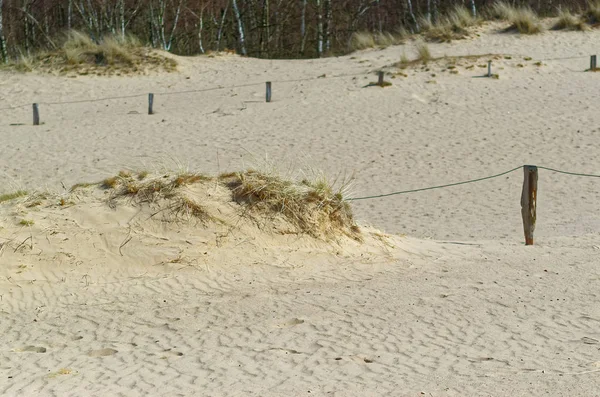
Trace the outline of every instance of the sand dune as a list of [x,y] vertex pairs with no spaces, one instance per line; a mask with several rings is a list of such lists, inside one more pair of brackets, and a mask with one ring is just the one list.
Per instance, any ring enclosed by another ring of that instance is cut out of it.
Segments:
[[[225,221],[206,223],[126,200],[110,206],[106,190],[93,186],[67,192],[74,183],[100,180],[120,169],[156,170],[181,165],[212,174],[248,167],[250,154],[270,158],[285,170],[306,163],[335,175],[355,175],[354,197],[449,183],[494,174],[526,163],[579,172],[600,173],[595,103],[597,74],[585,72],[600,32],[551,32],[530,38],[484,31],[475,39],[431,46],[434,57],[495,54],[493,66],[500,79],[483,79],[480,59],[448,69],[446,60],[403,70],[395,66],[403,52],[412,55],[414,43],[335,58],[297,61],[255,60],[229,55],[180,59],[179,73],[128,77],[68,77],[0,72],[0,108],[40,101],[43,126],[13,125],[30,122],[30,106],[0,112],[0,194],[22,189],[44,193],[0,203],[0,395],[81,395],[440,396],[597,395],[600,388],[600,310],[598,303],[600,233],[599,180],[540,171],[536,246],[524,247],[520,214],[522,171],[480,183],[387,198],[352,202],[362,227],[363,243],[341,236],[331,242],[242,218],[227,192],[207,185],[191,193],[204,199]],[[365,87],[383,67],[391,88]],[[56,105],[49,103],[138,94],[142,97]],[[174,95],[164,93],[224,86],[229,87],[255,82],[259,85]],[[156,115],[146,116],[145,93],[154,91]],[[264,103],[264,81],[273,80],[273,103]],[[277,80],[311,79],[277,84]]]

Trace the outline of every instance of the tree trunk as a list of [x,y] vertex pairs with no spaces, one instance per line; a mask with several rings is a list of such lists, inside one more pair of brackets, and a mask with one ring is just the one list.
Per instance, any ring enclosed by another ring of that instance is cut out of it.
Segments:
[[8,63],[8,55],[6,39],[5,39],[3,27],[3,15],[2,11],[3,5],[3,0],[0,0],[0,60],[5,63]]
[[124,41],[125,37],[125,11],[124,0],[119,0],[119,5],[120,31],[121,37]]
[[184,0],[180,0],[178,4],[178,5],[175,16],[172,29],[170,34],[169,39],[165,48],[166,52],[171,50],[172,43],[177,26],[179,19],[181,8]]
[[307,0],[302,0],[302,4],[301,23],[300,29],[301,37],[301,45],[300,54],[304,54],[305,49],[306,37],[306,14]]
[[226,16],[228,9],[228,5],[230,4],[227,4],[225,8],[222,12],[221,22],[220,23],[217,35],[217,40],[216,51],[219,52],[220,50],[220,45],[222,37],[223,29],[226,18]]
[[73,4],[73,0],[68,0],[67,13],[67,29],[70,31],[72,28],[72,18]]
[[332,16],[332,9],[331,0],[324,0],[325,14],[324,38],[325,46],[325,51],[329,52],[331,48],[331,38]]
[[321,57],[323,53],[323,22],[322,7],[321,0],[316,0],[317,16],[317,52],[319,57]]
[[477,17],[477,12],[476,7],[475,0],[471,0],[471,5],[472,13],[473,17]]
[[237,5],[237,0],[232,0],[232,4],[234,12],[238,26],[239,39],[240,47],[242,55],[247,55],[246,47],[245,42],[244,30],[242,21],[238,6]]
[[412,21],[416,30],[416,32],[420,32],[420,28],[417,20],[414,13],[411,0],[406,0],[408,8],[408,11]]

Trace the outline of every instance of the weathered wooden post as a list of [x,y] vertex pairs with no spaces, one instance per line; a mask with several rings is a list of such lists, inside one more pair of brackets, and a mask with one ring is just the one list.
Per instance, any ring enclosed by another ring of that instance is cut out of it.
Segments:
[[379,71],[378,74],[378,86],[383,87],[384,87],[384,73],[383,71]]
[[153,93],[149,93],[148,98],[148,114],[151,115],[153,114],[153,103],[154,95]]
[[266,102],[271,102],[271,82],[266,82]]
[[492,61],[490,59],[488,62],[488,70],[487,77],[490,78],[492,77],[491,68]]
[[596,55],[592,55],[590,59],[590,71],[595,71],[597,67],[597,62],[596,64],[597,58],[596,60]]
[[33,107],[33,125],[39,125],[40,121],[38,104],[34,102]]
[[533,236],[536,222],[537,192],[538,170],[537,166],[526,165],[524,167],[524,180],[521,201],[523,223],[526,245],[534,245],[534,240]]

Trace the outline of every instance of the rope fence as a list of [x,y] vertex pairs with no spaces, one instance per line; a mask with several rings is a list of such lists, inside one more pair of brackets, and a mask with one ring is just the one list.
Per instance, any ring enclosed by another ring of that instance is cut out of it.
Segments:
[[479,182],[496,178],[506,175],[523,168],[525,174],[521,199],[522,214],[526,245],[533,245],[533,234],[536,222],[538,169],[544,170],[565,175],[583,177],[600,178],[600,175],[596,174],[582,173],[565,171],[543,166],[522,165],[500,173],[470,180],[441,185],[422,188],[361,197],[348,198],[347,201],[353,201],[373,199],[393,196],[438,189]]
[[[358,77],[367,75],[376,71],[374,70],[368,72],[349,74],[343,74],[330,76],[322,75],[311,77],[296,79],[270,80],[271,81],[225,86],[219,85],[219,86],[188,90],[178,91],[168,91],[107,97],[77,100],[67,101],[43,102],[37,102],[33,104],[34,110],[34,125],[39,125],[40,112],[38,107],[41,105],[50,106],[100,102],[104,101],[148,97],[149,102],[153,102],[155,96],[162,96],[177,95],[208,92],[212,91],[261,86],[266,83],[266,89],[265,102],[271,102],[273,88],[273,84],[294,83],[312,81],[324,78],[330,79],[350,77]],[[570,56],[568,57],[559,57],[540,59],[536,59],[539,61],[549,61],[581,59],[588,58],[588,56]],[[390,84],[384,81],[384,72],[381,70],[377,70],[378,78],[377,82],[369,84],[368,86],[385,86]],[[600,70],[596,65],[596,55],[590,55],[590,67],[580,71],[596,71]],[[0,108],[1,112],[24,108],[33,105],[29,103]],[[482,77],[495,77],[492,73],[492,61],[488,61],[487,73]],[[511,54],[511,57],[518,57],[531,58],[522,55]],[[152,104],[149,103],[149,114],[153,114],[152,109]],[[388,66],[384,66],[379,69],[385,69]]]
[[[500,177],[514,172],[523,167],[524,172],[524,180],[521,201],[522,213],[526,245],[533,245],[533,233],[535,229],[536,215],[538,169],[571,176],[600,178],[600,175],[565,171],[543,166],[522,165],[500,173],[470,180],[440,185],[368,196],[348,198],[347,201],[360,201],[433,190],[480,182]],[[265,83],[265,102],[269,103],[272,99],[273,83],[291,83],[317,80],[325,77],[329,79],[333,78],[356,77],[375,72],[371,71],[366,73],[350,74],[345,74],[330,76],[323,75],[301,79],[273,80],[266,82],[227,86],[220,86],[189,90],[158,92],[89,99],[57,102],[39,102],[33,104],[33,125],[40,125],[40,119],[39,104],[48,106],[98,102],[112,100],[148,97],[148,115],[154,114],[153,107],[155,96],[178,95],[259,86]],[[383,66],[377,73],[378,79],[376,83],[372,83],[367,86],[378,86],[383,87],[390,84],[384,80]],[[582,59],[588,56],[572,56],[541,59],[537,61],[548,61]],[[596,63],[596,55],[591,55],[590,60],[590,67],[583,71],[600,71]],[[0,112],[23,108],[32,105],[28,104],[0,108]],[[488,61],[487,72],[483,77],[495,77],[492,73],[492,61]]]

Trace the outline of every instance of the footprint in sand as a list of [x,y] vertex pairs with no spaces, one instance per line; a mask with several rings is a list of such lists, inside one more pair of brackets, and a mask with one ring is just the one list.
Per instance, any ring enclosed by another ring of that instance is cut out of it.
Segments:
[[114,349],[108,348],[104,348],[106,349],[94,350],[88,352],[88,356],[93,357],[101,357],[110,356],[116,354],[118,351]]
[[44,347],[31,346],[27,346],[23,348],[16,351],[23,352],[29,352],[44,353],[48,350]]

